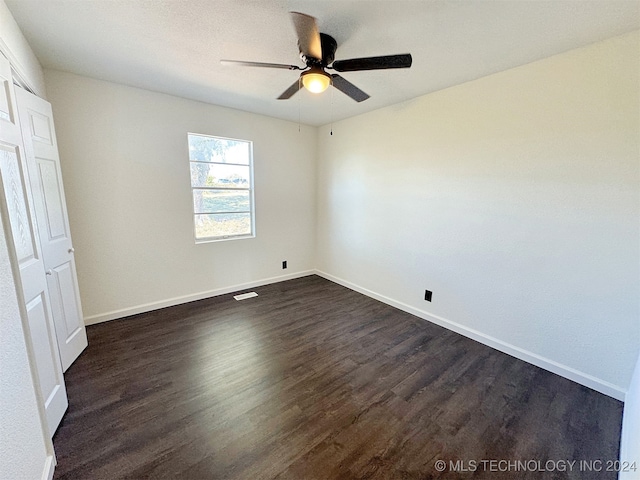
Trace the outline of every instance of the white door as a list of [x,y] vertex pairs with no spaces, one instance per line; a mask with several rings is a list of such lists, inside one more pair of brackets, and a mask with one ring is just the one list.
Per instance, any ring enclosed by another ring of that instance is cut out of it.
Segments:
[[18,268],[19,284],[17,285],[26,325],[23,325],[31,362],[37,373],[38,395],[43,402],[50,434],[53,435],[68,405],[63,374],[59,357],[56,336],[51,310],[44,267],[34,217],[20,127],[15,106],[14,90],[9,62],[0,54],[0,212],[5,220],[7,238]]
[[48,102],[18,87],[16,91],[18,109],[36,217],[52,307],[53,317],[63,370],[65,371],[87,346],[87,339],[81,307],[73,248],[70,233],[56,139],[51,106]]

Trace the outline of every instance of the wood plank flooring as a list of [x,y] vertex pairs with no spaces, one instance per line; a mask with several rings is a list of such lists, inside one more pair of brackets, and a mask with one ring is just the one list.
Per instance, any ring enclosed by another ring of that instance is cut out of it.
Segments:
[[[563,467],[557,461],[617,460],[622,414],[622,403],[316,276],[311,276],[254,289],[260,296],[237,302],[230,294],[88,327],[89,347],[65,374],[70,406],[53,440],[57,456],[56,479],[172,478],[197,479],[455,479],[474,478],[509,479],[616,479],[616,472],[580,470],[578,462],[571,471],[548,471]],[[482,460],[529,462],[527,468],[489,463]],[[436,460],[447,462],[443,473],[437,470]],[[450,471],[458,460],[458,467],[476,471]],[[539,461],[542,468],[534,467],[530,461]]]

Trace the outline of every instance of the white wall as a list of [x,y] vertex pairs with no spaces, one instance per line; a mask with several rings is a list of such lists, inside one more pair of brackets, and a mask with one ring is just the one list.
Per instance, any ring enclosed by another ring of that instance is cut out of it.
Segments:
[[[315,228],[315,181],[316,129],[279,120],[47,69],[45,73],[47,92],[53,108],[85,319],[90,323],[233,289],[238,285],[259,283],[267,279],[278,280],[282,274],[297,274],[314,268]],[[194,243],[187,141],[187,132],[191,132],[251,140],[254,148],[256,238],[201,244]],[[288,260],[288,270],[281,269],[282,260]]]
[[47,451],[47,440],[44,436],[30,368],[16,292],[8,253],[2,216],[0,216],[0,410],[0,479],[40,479],[49,469],[49,464],[52,460]]
[[[640,357],[639,355],[632,378],[631,384],[625,400],[623,421],[620,454],[620,460],[632,464],[635,462],[637,469],[640,469]],[[639,470],[626,469],[619,474],[619,480],[632,480],[637,479],[640,474]]]
[[[332,137],[327,126],[319,129],[317,263],[320,270],[343,283],[355,287],[515,355],[619,398],[624,398],[640,346],[639,297],[640,290],[639,227],[640,212],[638,31],[334,124]],[[433,303],[424,302],[424,289],[433,290]]]
[[[624,404],[624,416],[622,424],[622,438],[620,442],[620,460],[623,462],[635,463],[637,468],[640,469],[640,355],[638,359]],[[620,472],[619,476],[620,480],[633,480],[638,478],[639,471],[628,470]]]
[[11,63],[23,82],[36,94],[42,98],[46,98],[44,79],[43,71],[39,62],[14,19],[4,0],[0,0],[0,52],[4,53]]

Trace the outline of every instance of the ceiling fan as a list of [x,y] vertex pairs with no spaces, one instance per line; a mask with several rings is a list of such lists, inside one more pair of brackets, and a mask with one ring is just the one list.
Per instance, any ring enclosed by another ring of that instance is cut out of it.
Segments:
[[295,12],[290,12],[298,38],[298,43],[301,59],[306,63],[306,67],[291,65],[270,63],[228,60],[221,60],[221,64],[229,64],[256,67],[275,68],[302,71],[300,78],[281,94],[277,99],[289,99],[303,86],[312,93],[320,93],[325,91],[330,84],[357,102],[362,102],[370,96],[337,73],[327,73],[326,68],[341,72],[401,68],[409,68],[413,62],[410,54],[405,54],[358,58],[333,61],[337,45],[336,39],[327,34],[319,32],[315,18],[306,14]]

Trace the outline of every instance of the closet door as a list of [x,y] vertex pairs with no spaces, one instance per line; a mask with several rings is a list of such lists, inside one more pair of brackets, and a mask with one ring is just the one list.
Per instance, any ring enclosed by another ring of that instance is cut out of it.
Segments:
[[15,107],[14,90],[9,62],[0,54],[0,212],[5,220],[6,234],[12,255],[17,265],[17,288],[23,314],[23,327],[31,361],[37,377],[38,396],[43,403],[50,435],[53,435],[62,418],[68,404],[51,311],[44,266],[39,243],[38,233],[34,226],[34,216],[20,128]]
[[25,153],[44,263],[54,322],[62,365],[64,372],[87,346],[86,332],[81,307],[72,242],[70,233],[51,106],[48,102],[18,87],[16,91],[18,110],[25,149]]

